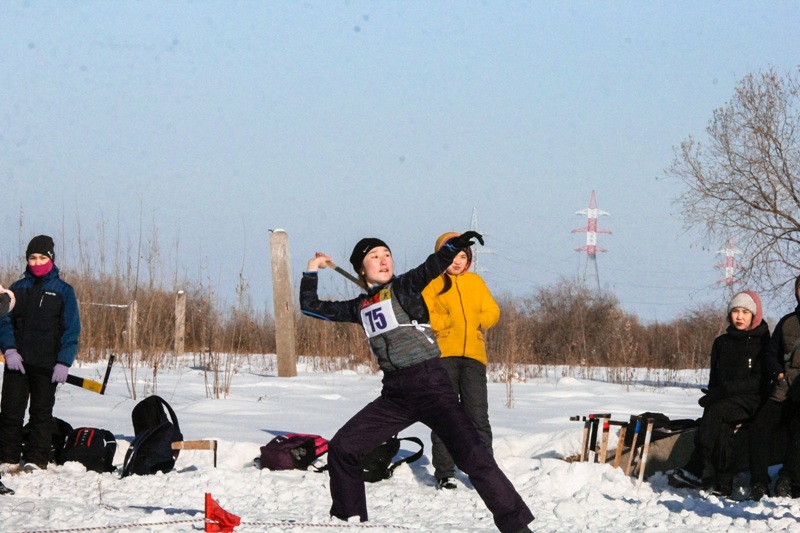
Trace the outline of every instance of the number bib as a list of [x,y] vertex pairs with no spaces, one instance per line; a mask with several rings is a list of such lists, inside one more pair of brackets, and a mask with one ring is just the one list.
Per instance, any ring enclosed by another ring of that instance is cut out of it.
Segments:
[[387,288],[381,290],[370,298],[364,301],[360,313],[363,327],[369,339],[401,326],[398,322],[392,306],[391,290]]

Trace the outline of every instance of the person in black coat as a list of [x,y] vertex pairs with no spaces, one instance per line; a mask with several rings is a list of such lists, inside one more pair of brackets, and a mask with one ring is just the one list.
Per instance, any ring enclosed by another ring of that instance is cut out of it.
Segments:
[[768,494],[770,480],[768,469],[773,450],[774,441],[765,443],[765,438],[775,439],[788,429],[789,441],[784,457],[783,466],[778,475],[774,491],[775,497],[792,497],[793,487],[800,485],[800,395],[800,382],[797,378],[800,373],[800,323],[800,275],[795,279],[794,290],[796,305],[795,310],[781,318],[775,328],[764,356],[764,369],[765,377],[772,385],[770,396],[763,404],[756,415],[752,428],[749,446],[750,452],[751,491],[750,498],[757,501]]
[[727,496],[732,494],[735,457],[733,442],[735,426],[739,423],[752,418],[761,403],[764,387],[762,379],[763,356],[770,339],[769,327],[764,320],[760,297],[753,291],[744,291],[736,294],[729,303],[727,317],[730,324],[724,334],[716,338],[711,350],[709,383],[704,395],[698,402],[704,409],[696,435],[694,452],[686,466],[673,474],[673,479],[700,488],[712,487],[718,495]]
[[[65,382],[77,354],[80,325],[78,303],[72,287],[60,278],[58,268],[54,263],[54,240],[45,234],[32,238],[26,250],[26,268],[21,279],[11,285],[17,301],[13,311],[0,319],[0,348],[5,358],[0,406],[0,468],[8,471],[19,467],[21,458],[25,470],[46,469],[50,456],[54,421],[52,416],[57,385]],[[27,407],[29,435],[23,452],[23,423]]]

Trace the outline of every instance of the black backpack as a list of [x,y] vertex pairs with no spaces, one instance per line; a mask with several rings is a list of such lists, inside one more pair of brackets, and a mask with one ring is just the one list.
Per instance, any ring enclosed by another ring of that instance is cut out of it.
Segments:
[[115,437],[109,430],[83,427],[72,430],[69,434],[57,460],[57,464],[62,465],[67,462],[74,461],[81,463],[89,470],[101,473],[114,471],[113,461],[117,446]]
[[[392,477],[394,470],[400,465],[404,463],[411,463],[422,457],[424,449],[424,445],[420,439],[415,437],[404,437],[400,438],[393,436],[364,457],[361,460],[364,481],[372,483]],[[416,443],[420,449],[410,456],[394,461],[393,460],[400,450],[401,441],[408,441]]]
[[[132,411],[132,419],[135,437],[126,454],[121,475],[122,478],[131,475],[149,475],[160,471],[164,473],[171,471],[179,454],[179,450],[172,450],[172,442],[183,441],[183,436],[180,430],[176,414],[169,404],[157,395],[152,395],[139,402]],[[170,417],[164,412],[165,407]]]

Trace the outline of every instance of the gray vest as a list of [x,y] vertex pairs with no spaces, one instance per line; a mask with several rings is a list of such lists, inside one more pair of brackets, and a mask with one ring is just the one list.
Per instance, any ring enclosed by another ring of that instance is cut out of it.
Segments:
[[432,358],[440,358],[440,351],[428,324],[422,325],[413,325],[411,319],[399,303],[391,288],[391,306],[399,326],[369,339],[370,348],[377,361],[380,368],[385,372],[389,372],[416,364]]

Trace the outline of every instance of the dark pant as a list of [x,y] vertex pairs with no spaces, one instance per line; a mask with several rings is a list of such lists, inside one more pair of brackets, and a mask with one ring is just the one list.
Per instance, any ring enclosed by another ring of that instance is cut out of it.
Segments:
[[733,437],[736,424],[752,417],[759,405],[760,399],[757,395],[747,395],[724,398],[709,406],[704,411],[696,435],[695,442],[696,446],[690,464],[694,466],[689,469],[699,476],[703,476],[703,468],[698,472],[695,468],[701,464],[705,465],[706,470],[710,469],[718,476],[732,476],[735,460],[735,454]]
[[[479,361],[466,357],[442,357],[441,362],[448,374],[454,389],[459,396],[461,403],[481,437],[483,442],[491,453],[492,449],[492,432],[489,420],[486,366]],[[441,479],[454,476],[455,464],[445,445],[435,432],[431,432],[432,448],[432,462],[436,479]]]
[[461,405],[439,358],[434,358],[407,368],[384,374],[381,396],[366,406],[346,423],[329,442],[328,463],[330,469],[331,515],[343,519],[358,515],[363,522],[368,519],[365,490],[360,459],[386,440],[416,422],[422,422],[438,434],[455,460],[457,466],[468,475],[473,485],[493,515],[496,526],[502,533],[515,533],[534,519],[532,513],[497,464]]
[[788,399],[784,408],[788,414],[787,418],[789,438],[786,451],[783,467],[778,476],[788,478],[795,486],[800,485],[800,403],[796,402],[789,402]]
[[52,412],[55,401],[56,384],[51,383],[51,372],[26,368],[26,375],[5,369],[3,374],[2,397],[0,401],[0,462],[18,464],[22,453],[23,425],[26,408],[30,397],[29,420],[29,438],[26,444],[24,461],[41,465],[47,464],[50,456],[53,428]]
[[786,422],[787,409],[788,403],[767,400],[758,411],[750,428],[749,441],[749,460],[751,479],[751,485],[759,482],[769,486],[770,480],[768,469],[773,455],[771,448],[773,444],[769,439],[776,434],[776,430]]

